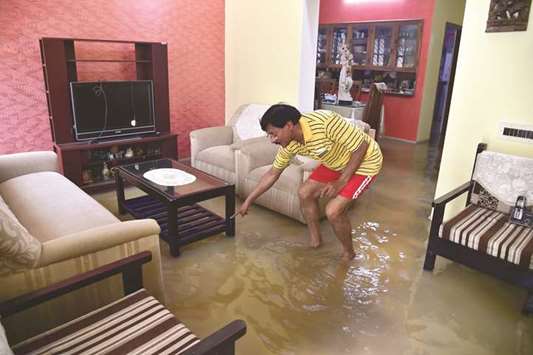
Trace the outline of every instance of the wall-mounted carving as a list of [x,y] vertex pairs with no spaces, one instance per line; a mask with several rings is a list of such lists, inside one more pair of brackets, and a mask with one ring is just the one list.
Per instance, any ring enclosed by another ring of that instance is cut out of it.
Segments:
[[487,24],[486,32],[526,31],[527,29],[531,0],[491,0]]

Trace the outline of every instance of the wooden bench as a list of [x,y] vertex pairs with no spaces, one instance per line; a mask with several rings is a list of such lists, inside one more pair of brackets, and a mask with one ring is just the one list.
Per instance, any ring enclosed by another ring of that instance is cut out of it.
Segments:
[[[0,304],[0,317],[6,317],[38,304],[117,274],[122,274],[125,297],[55,328],[16,344],[10,348],[16,354],[41,353],[52,354],[88,352],[102,354],[145,354],[158,353],[181,354],[217,354],[226,355],[235,354],[235,341],[246,333],[245,321],[239,320],[234,321],[204,339],[200,339],[162,305],[142,288],[142,264],[151,260],[151,253],[143,252],[82,274],[45,288],[13,299]],[[0,343],[3,337],[0,331]],[[0,353],[4,353],[0,344]]]

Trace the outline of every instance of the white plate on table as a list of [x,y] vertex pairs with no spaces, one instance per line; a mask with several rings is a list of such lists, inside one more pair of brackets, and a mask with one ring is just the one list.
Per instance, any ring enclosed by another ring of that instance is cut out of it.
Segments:
[[143,177],[159,185],[166,186],[179,186],[188,184],[193,183],[197,178],[193,175],[181,170],[172,168],[161,168],[151,170],[143,174]]

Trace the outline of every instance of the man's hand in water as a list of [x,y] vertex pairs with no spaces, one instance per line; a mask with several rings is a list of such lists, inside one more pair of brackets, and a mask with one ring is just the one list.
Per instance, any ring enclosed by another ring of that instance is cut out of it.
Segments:
[[246,200],[240,207],[236,213],[235,216],[239,215],[243,216],[247,215],[250,205]]

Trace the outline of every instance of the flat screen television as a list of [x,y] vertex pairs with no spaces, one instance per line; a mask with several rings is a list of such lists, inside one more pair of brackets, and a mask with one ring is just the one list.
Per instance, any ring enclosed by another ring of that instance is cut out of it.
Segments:
[[77,141],[92,140],[102,138],[144,134],[155,131],[153,85],[152,80],[138,80],[134,81],[111,81],[89,82],[71,82],[70,87],[74,124],[75,137]]

